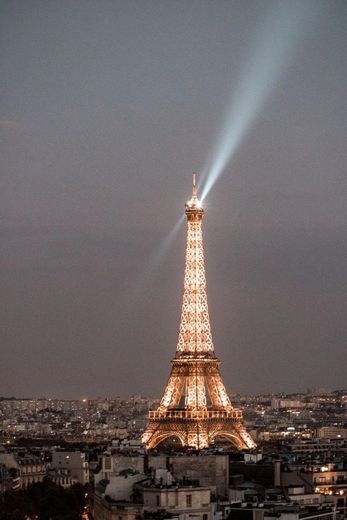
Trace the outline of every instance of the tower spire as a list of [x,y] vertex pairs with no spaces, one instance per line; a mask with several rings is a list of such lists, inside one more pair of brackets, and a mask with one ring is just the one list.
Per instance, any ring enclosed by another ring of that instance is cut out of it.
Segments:
[[183,301],[176,354],[172,362],[172,370],[162,398],[157,410],[149,412],[149,423],[143,435],[143,441],[148,448],[153,448],[162,442],[173,437],[178,438],[183,446],[198,449],[204,448],[214,443],[216,436],[224,437],[240,449],[255,447],[254,442],[242,425],[242,413],[234,409],[224,386],[219,369],[220,362],[215,356],[208,310],[202,229],[204,211],[197,196],[196,174],[193,173],[192,198],[186,203],[185,210],[187,221],[187,241],[185,265]]
[[197,197],[197,188],[196,183],[197,173],[195,172],[193,172],[192,177],[193,177],[192,182],[192,195],[193,197]]

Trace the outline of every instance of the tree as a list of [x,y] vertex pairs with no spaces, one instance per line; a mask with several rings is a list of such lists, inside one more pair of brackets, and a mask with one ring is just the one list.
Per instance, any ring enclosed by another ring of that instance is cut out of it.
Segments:
[[7,491],[0,499],[0,520],[24,520],[28,517],[32,519],[37,515],[38,520],[79,520],[83,511],[85,500],[86,487],[79,484],[75,484],[69,488],[65,489],[46,478],[43,482],[36,483],[31,485],[26,490],[12,491]]

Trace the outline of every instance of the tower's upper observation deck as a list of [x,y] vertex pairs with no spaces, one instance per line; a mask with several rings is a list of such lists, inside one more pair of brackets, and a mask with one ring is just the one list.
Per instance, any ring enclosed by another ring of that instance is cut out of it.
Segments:
[[186,202],[185,209],[185,213],[189,221],[201,220],[204,214],[204,211],[201,203],[197,196],[196,173],[193,173],[192,196],[190,200]]

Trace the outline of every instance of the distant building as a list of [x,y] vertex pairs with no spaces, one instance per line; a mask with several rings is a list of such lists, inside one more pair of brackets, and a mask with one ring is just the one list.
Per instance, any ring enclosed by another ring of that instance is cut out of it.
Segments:
[[79,481],[83,485],[89,482],[89,472],[88,463],[86,460],[85,454],[79,451],[72,451],[57,449],[52,451],[52,461],[50,464],[50,476],[55,482],[64,486],[65,487]]
[[200,486],[198,481],[194,482],[166,484],[154,484],[149,481],[138,487],[142,495],[144,511],[151,513],[156,513],[162,510],[169,512],[173,516],[181,518],[193,518],[196,520],[211,520],[211,491],[209,487],[205,486]]
[[336,512],[334,507],[326,505],[327,506],[313,506],[305,508],[302,508],[298,505],[288,503],[270,504],[254,504],[240,503],[232,506],[227,520],[274,520],[272,519],[281,520],[336,520]]
[[[94,498],[94,511],[93,516],[94,520],[133,520],[142,515],[143,508],[141,499],[140,498],[135,501],[134,492],[134,486],[137,482],[142,481],[146,478],[144,474],[132,469],[123,469],[117,473],[114,471],[107,471],[107,478],[102,478],[105,472],[101,471],[98,475],[95,475]],[[105,460],[108,467],[108,463],[113,461],[108,456]]]
[[174,481],[170,472],[164,469],[155,471],[150,479],[145,475],[132,470],[123,470],[118,474],[110,474],[108,479],[103,479],[96,483],[94,497],[94,520],[134,520],[138,518],[155,518],[159,515],[163,518],[175,518],[184,519],[193,518],[197,520],[211,520],[211,489],[206,486],[200,486],[198,481],[188,481],[182,482]]
[[338,426],[325,426],[318,428],[316,431],[316,435],[318,438],[329,439],[347,439],[347,428]]
[[[182,481],[185,477],[191,480],[198,480],[201,486],[209,486],[214,493],[221,497],[226,497],[228,493],[229,479],[229,456],[226,454],[205,454],[199,456],[189,455],[171,456],[168,460],[168,466],[175,479]],[[150,466],[154,457],[149,459]]]
[[276,398],[271,400],[271,408],[277,410],[275,409],[280,409],[295,408],[293,409],[299,408],[303,408],[305,405],[305,403],[299,400],[287,399],[276,399]]
[[41,459],[30,454],[26,454],[22,456],[20,454],[3,452],[0,455],[0,463],[4,464],[9,469],[14,469],[19,472],[20,486],[24,488],[31,484],[38,482],[42,482],[46,474],[46,467]]
[[302,440],[293,442],[290,447],[292,453],[299,454],[303,456],[322,455],[326,454],[332,456],[339,451],[346,451],[347,447],[346,439],[330,439],[318,438],[316,439],[312,439],[305,441]]
[[0,494],[6,491],[11,490],[18,490],[21,486],[21,482],[19,469],[12,468],[8,468],[4,463],[0,463]]

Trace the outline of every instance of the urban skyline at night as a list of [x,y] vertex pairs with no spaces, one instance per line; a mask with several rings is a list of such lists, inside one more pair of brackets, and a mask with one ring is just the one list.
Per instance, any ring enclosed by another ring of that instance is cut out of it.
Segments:
[[347,520],[347,390],[346,381],[347,295],[347,124],[346,111],[347,1],[339,0],[5,0],[0,3],[0,232],[2,251],[0,258],[0,520]]

